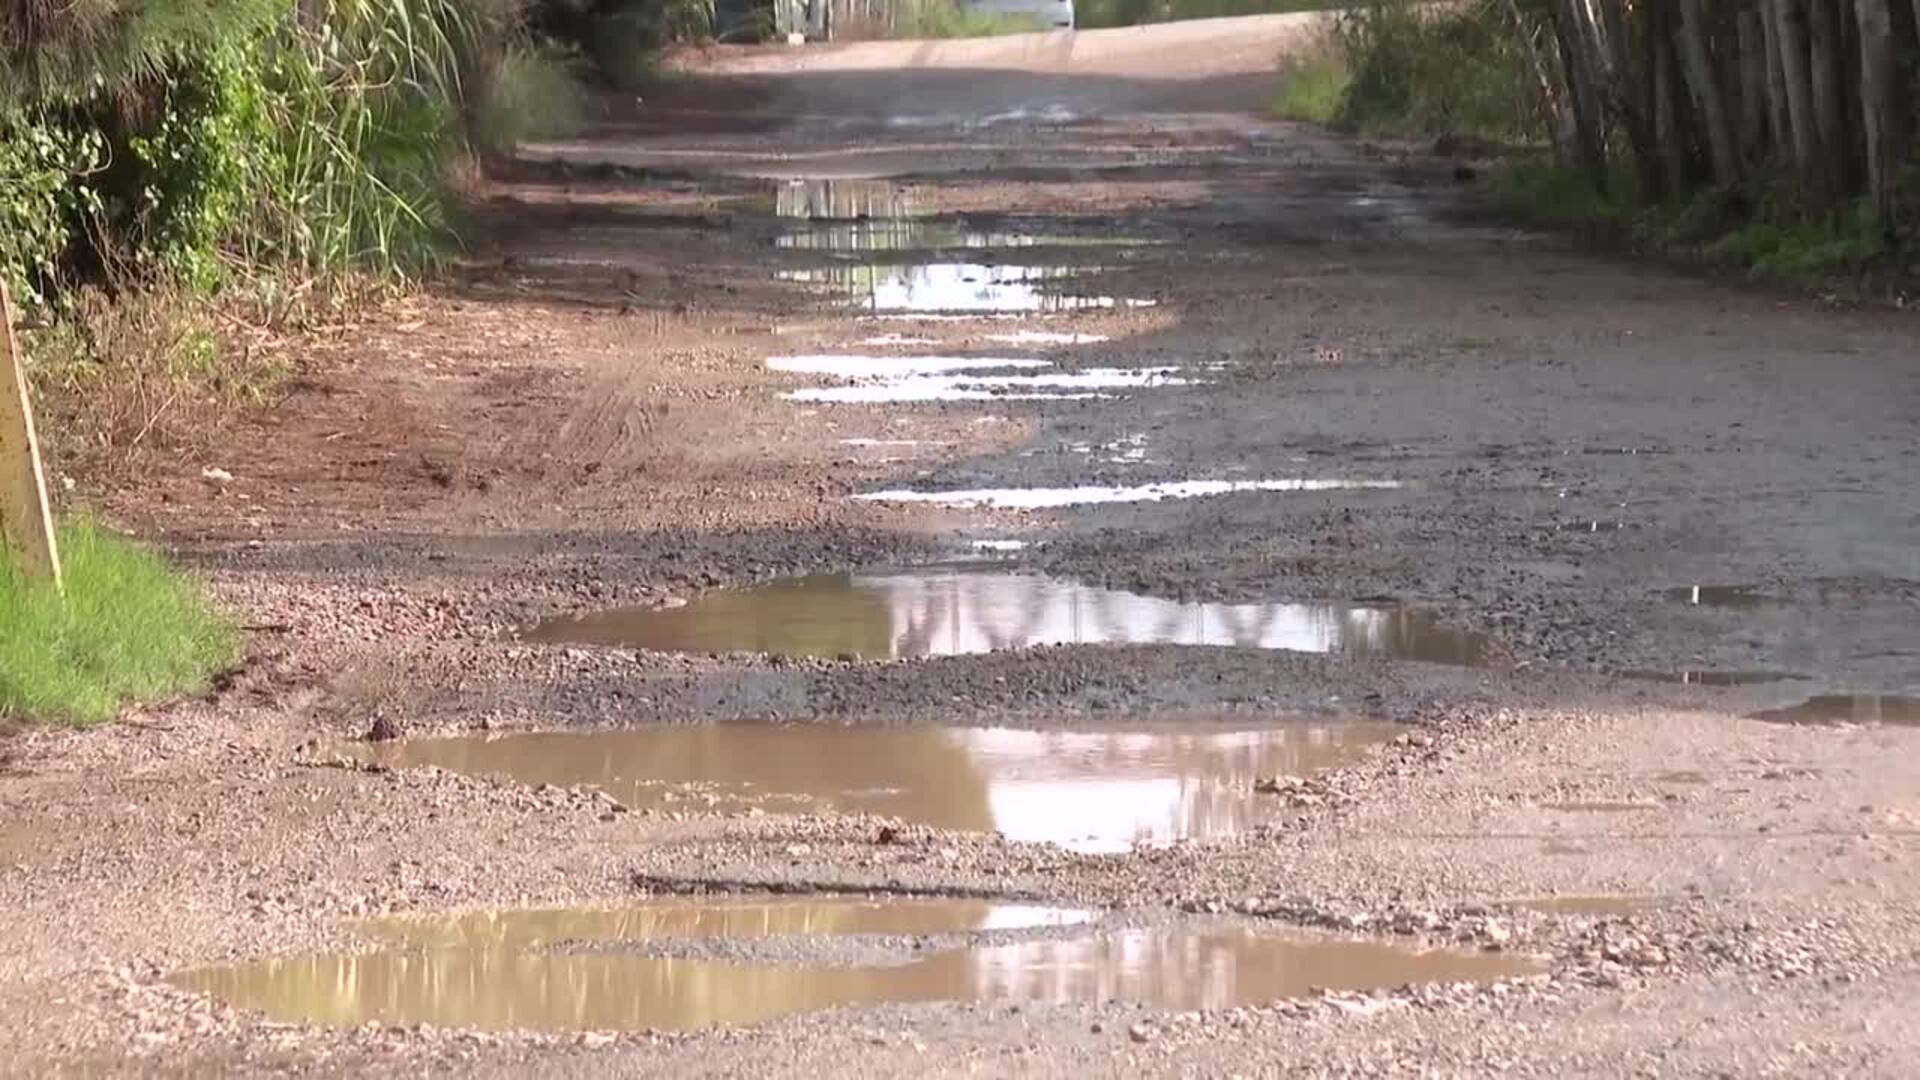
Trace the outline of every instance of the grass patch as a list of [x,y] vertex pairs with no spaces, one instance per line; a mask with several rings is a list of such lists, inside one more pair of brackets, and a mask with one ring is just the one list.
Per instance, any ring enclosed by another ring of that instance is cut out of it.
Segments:
[[86,724],[108,721],[129,701],[150,701],[203,691],[214,674],[236,661],[241,640],[235,627],[213,610],[196,582],[175,570],[153,552],[88,524],[62,526],[59,534],[67,587],[64,597],[45,586],[27,583],[10,565],[0,565],[0,718]]
[[1788,202],[1721,190],[1704,191],[1684,201],[1647,205],[1633,196],[1632,179],[1621,166],[1605,192],[1594,184],[1586,170],[1541,156],[1511,160],[1492,174],[1493,197],[1508,213],[1528,222],[1621,242],[1682,261],[1740,271],[1755,279],[1821,287],[1845,285],[1879,269],[1890,254],[1888,236],[1879,215],[1863,200],[1821,219],[1806,218],[1793,213]]
[[1351,83],[1351,73],[1343,58],[1330,43],[1324,42],[1298,56],[1284,60],[1281,73],[1282,83],[1270,109],[1283,119],[1329,125],[1339,117]]

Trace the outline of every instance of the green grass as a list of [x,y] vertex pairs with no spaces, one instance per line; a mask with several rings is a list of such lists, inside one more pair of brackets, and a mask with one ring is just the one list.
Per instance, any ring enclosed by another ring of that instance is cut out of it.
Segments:
[[1313,51],[1287,62],[1283,68],[1281,88],[1271,106],[1273,113],[1284,119],[1329,125],[1340,115],[1351,80],[1351,74],[1342,58],[1331,48]]
[[27,583],[12,567],[0,564],[0,718],[87,724],[110,721],[127,702],[156,700],[203,691],[214,674],[236,661],[240,640],[237,629],[213,610],[196,582],[173,569],[155,553],[90,525],[63,526],[60,537],[66,588],[64,596],[44,585]]
[[1839,286],[1874,269],[1888,254],[1886,233],[1877,214],[1863,201],[1823,219],[1807,219],[1779,211],[1778,200],[1744,198],[1735,192],[1705,191],[1683,201],[1649,205],[1634,197],[1632,177],[1618,167],[1605,193],[1593,184],[1586,171],[1539,155],[1510,160],[1492,174],[1493,197],[1515,216],[1529,222],[1619,241],[1683,261],[1740,271],[1755,279],[1817,287]]

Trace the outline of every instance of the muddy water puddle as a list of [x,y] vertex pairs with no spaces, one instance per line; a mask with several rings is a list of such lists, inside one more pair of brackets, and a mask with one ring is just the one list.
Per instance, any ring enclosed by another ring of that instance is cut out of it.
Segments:
[[1080,485],[1065,487],[960,489],[948,490],[892,489],[855,495],[859,501],[922,503],[955,508],[979,508],[1021,510],[1057,509],[1077,506],[1156,502],[1247,493],[1305,493],[1402,489],[1400,481],[1350,478],[1278,478],[1257,480],[1183,480],[1130,485]]
[[1775,598],[1753,587],[1738,585],[1692,585],[1670,588],[1663,591],[1662,596],[1668,602],[1688,606],[1733,609],[1753,609],[1777,603]]
[[[505,912],[450,923],[388,924],[378,936],[399,938],[400,946],[361,955],[320,955],[182,973],[174,982],[279,1020],[337,1026],[422,1024],[489,1030],[680,1030],[761,1022],[792,1013],[893,1003],[1088,1004],[1122,1001],[1180,1010],[1253,1005],[1327,989],[1368,990],[1422,982],[1484,981],[1535,973],[1537,962],[1509,954],[1413,949],[1379,942],[1272,935],[1225,929],[1132,928],[1068,939],[1031,940],[914,952],[895,965],[760,962],[641,954],[632,945],[668,941],[691,919],[701,936],[714,926],[674,904],[663,917],[644,907],[623,913]],[[793,906],[750,905],[737,917],[721,902],[719,920],[753,935],[840,935],[899,932],[871,922],[887,905],[864,904],[850,910],[817,901]],[[574,935],[566,949],[551,949],[556,928]],[[991,914],[960,930],[993,929]]]
[[825,221],[858,221],[866,219],[909,219],[928,215],[932,211],[919,203],[910,189],[888,181],[871,179],[819,179],[790,181],[779,185],[775,192],[775,212],[778,217]]
[[842,266],[778,271],[779,280],[821,286],[845,296],[851,304],[878,313],[1039,313],[1155,306],[1155,300],[1101,295],[1075,295],[1057,291],[1052,287],[1099,268],[1086,266],[1015,265],[941,261],[914,264]]
[[811,575],[747,589],[711,592],[681,607],[624,609],[547,621],[527,633],[528,640],[612,645],[694,653],[753,652],[819,658],[893,659],[974,654],[1050,645],[1164,644],[1255,648],[1476,665],[1488,661],[1490,646],[1484,635],[1444,627],[1434,615],[1415,609],[1327,603],[1230,603],[1179,601],[1037,575],[964,569],[933,569],[902,573]]
[[1754,719],[1781,724],[1821,726],[1855,725],[1862,726],[1920,726],[1920,697],[1874,694],[1830,694],[1814,696],[1796,705],[1759,711],[1751,715]]
[[894,357],[856,355],[771,356],[766,362],[769,370],[834,379],[837,384],[782,392],[780,398],[803,402],[860,404],[1025,399],[1063,400],[1108,397],[1114,391],[1191,385],[1193,380],[1180,376],[1180,367],[1119,368],[1097,367],[1071,371],[1054,370],[1050,361],[1002,357],[928,356]]
[[993,250],[1051,247],[1076,248],[1119,248],[1144,246],[1150,242],[1142,238],[1125,236],[1083,236],[1054,232],[975,228],[958,221],[921,218],[883,218],[857,221],[828,220],[814,222],[782,232],[774,238],[774,247],[785,250],[864,253],[958,249]]
[[1677,685],[1694,685],[1708,687],[1736,687],[1786,681],[1805,681],[1809,676],[1792,672],[1765,670],[1688,670],[1666,671],[1647,669],[1630,669],[1619,672],[1621,677],[1638,681],[1662,682]]
[[460,772],[508,778],[526,785],[597,786],[629,806],[659,810],[870,813],[953,830],[998,833],[1020,842],[1049,842],[1090,854],[1227,836],[1268,821],[1286,807],[1254,790],[1264,777],[1305,775],[1356,762],[1398,733],[1395,726],[1358,721],[1226,731],[1205,723],[1099,731],[815,725],[703,724],[580,733],[539,733],[412,740],[366,751],[392,767],[431,765]]

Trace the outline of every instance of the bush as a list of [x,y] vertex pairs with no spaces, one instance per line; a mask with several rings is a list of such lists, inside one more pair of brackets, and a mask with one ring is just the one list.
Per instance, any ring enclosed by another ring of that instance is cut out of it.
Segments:
[[64,596],[48,586],[26,582],[0,555],[0,717],[88,724],[111,719],[128,700],[154,700],[202,691],[216,673],[232,664],[238,656],[239,636],[232,625],[213,611],[198,586],[149,551],[82,523],[60,529],[66,588]]
[[1351,84],[1351,74],[1343,57],[1333,41],[1322,39],[1303,52],[1284,61],[1281,70],[1282,86],[1272,105],[1273,112],[1285,119],[1329,125],[1339,117]]
[[507,154],[514,146],[533,139],[563,137],[579,132],[585,108],[584,93],[567,60],[556,52],[516,44],[502,58],[492,80],[477,123],[476,138],[482,149],[494,154]]
[[1537,139],[1546,135],[1537,106],[1538,91],[1502,6],[1474,1],[1440,8],[1408,0],[1377,0],[1338,15],[1334,31],[1352,77],[1337,119],[1341,126],[1361,131],[1405,135],[1471,134],[1504,139]]

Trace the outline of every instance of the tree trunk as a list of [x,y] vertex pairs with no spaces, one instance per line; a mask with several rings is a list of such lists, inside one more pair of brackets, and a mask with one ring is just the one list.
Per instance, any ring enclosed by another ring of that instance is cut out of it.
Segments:
[[1792,160],[1793,135],[1781,54],[1779,28],[1771,0],[1761,0],[1757,14],[1762,27],[1769,107],[1768,114],[1771,127],[1771,147],[1777,158],[1784,163]]
[[1707,45],[1707,29],[1701,0],[1681,0],[1682,23],[1680,40],[1681,54],[1692,96],[1704,125],[1716,181],[1724,185],[1736,183],[1740,175],[1739,160],[1723,91],[1713,68]]
[[1812,0],[1807,7],[1808,17],[1809,66],[1814,117],[1822,153],[1816,165],[1823,172],[1822,185],[1829,198],[1836,198],[1847,192],[1849,167],[1849,141],[1845,113],[1842,42],[1837,9],[1838,0]]
[[1768,78],[1762,19],[1758,12],[1752,10],[1739,13],[1737,26],[1738,60],[1740,75],[1740,132],[1742,157],[1745,162],[1757,162],[1763,158],[1768,141],[1771,98],[1768,93]]
[[1668,181],[1675,191],[1683,191],[1689,182],[1688,150],[1685,126],[1683,122],[1681,91],[1677,83],[1673,44],[1668,22],[1655,11],[1650,17],[1647,30],[1652,51],[1656,133]]
[[1537,84],[1540,102],[1540,119],[1554,142],[1556,151],[1564,157],[1569,155],[1568,148],[1562,145],[1562,127],[1559,120],[1564,105],[1532,27],[1519,9],[1517,0],[1506,0],[1508,15],[1516,41],[1527,58]]
[[1826,181],[1828,173],[1821,159],[1820,129],[1814,115],[1806,0],[1771,0],[1778,27],[1778,37],[1792,130],[1794,160],[1804,202],[1814,211],[1824,210],[1832,196]]
[[1556,9],[1556,35],[1568,75],[1569,95],[1575,120],[1576,138],[1583,161],[1597,188],[1604,191],[1607,186],[1607,163],[1604,136],[1601,126],[1604,116],[1594,60],[1590,53],[1592,34],[1583,0],[1561,0]]
[[1608,93],[1625,126],[1632,154],[1637,184],[1644,200],[1657,201],[1664,193],[1649,83],[1635,75],[1632,59],[1631,37],[1625,19],[1625,5],[1615,0],[1600,0],[1606,49]]
[[1866,186],[1883,213],[1889,210],[1897,173],[1905,160],[1906,119],[1900,107],[1899,78],[1891,13],[1886,0],[1855,0],[1861,46],[1861,94],[1863,125],[1866,143]]

